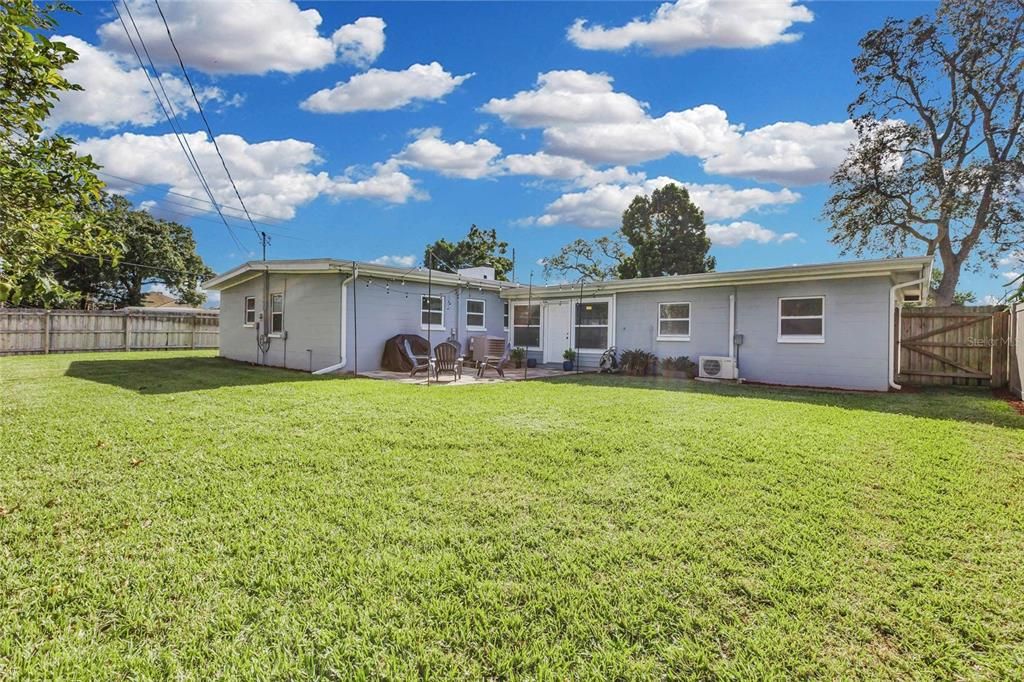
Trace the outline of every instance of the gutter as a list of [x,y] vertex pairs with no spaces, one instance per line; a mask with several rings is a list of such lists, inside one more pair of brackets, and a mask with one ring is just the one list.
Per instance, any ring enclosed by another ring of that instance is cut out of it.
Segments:
[[339,356],[340,362],[335,364],[312,372],[313,375],[322,375],[338,371],[345,368],[347,364],[347,359],[346,355],[347,347],[347,300],[348,286],[358,275],[358,267],[353,269],[353,274],[341,282],[340,320],[339,339]]
[[887,354],[888,362],[888,384],[890,388],[897,390],[901,390],[903,386],[895,382],[895,370],[896,360],[893,356],[895,348],[895,321],[892,314],[897,309],[896,304],[896,291],[900,289],[922,284],[928,281],[931,277],[923,277],[918,279],[893,285],[889,290],[888,323],[888,350]]

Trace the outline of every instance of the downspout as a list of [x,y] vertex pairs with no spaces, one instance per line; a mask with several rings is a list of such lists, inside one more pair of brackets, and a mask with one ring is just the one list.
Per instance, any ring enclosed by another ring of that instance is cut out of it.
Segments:
[[340,289],[341,293],[340,308],[339,349],[339,363],[311,372],[315,375],[321,375],[330,373],[344,369],[347,364],[347,300],[348,286],[355,278],[357,274],[357,268],[354,268],[352,275],[342,281]]
[[888,384],[890,388],[897,390],[901,390],[903,386],[895,382],[895,368],[896,362],[893,356],[895,347],[895,323],[894,314],[897,309],[896,304],[896,292],[900,289],[922,284],[929,280],[927,276],[918,279],[893,285],[889,290],[888,323],[888,347],[887,351],[888,367]]
[[728,340],[729,354],[729,358],[735,360],[736,353],[735,342],[735,294],[731,293],[729,296],[729,335]]

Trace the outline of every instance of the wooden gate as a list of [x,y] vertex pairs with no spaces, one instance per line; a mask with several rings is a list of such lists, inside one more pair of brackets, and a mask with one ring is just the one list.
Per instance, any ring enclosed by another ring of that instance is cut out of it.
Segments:
[[897,371],[901,383],[913,385],[948,385],[1006,387],[1008,378],[1009,312],[1004,306],[981,306],[975,307],[951,306],[947,307],[909,307],[902,310],[896,319],[899,360]]

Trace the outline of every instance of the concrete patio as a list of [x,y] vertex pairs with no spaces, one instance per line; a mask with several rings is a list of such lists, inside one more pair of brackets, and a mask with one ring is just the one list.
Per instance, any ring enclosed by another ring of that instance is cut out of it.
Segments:
[[[450,373],[442,373],[439,382],[430,377],[430,385],[448,386],[460,386],[486,384],[535,379],[546,379],[572,375],[576,372],[565,372],[560,367],[556,368],[540,367],[525,369],[506,368],[504,378],[499,377],[495,370],[486,370],[484,377],[477,377],[476,368],[470,367],[464,367],[461,380],[455,381]],[[424,385],[428,383],[426,373],[422,372],[411,378],[407,372],[399,372],[379,370],[364,372],[359,372],[358,376],[368,378],[392,381],[409,384],[420,384]]]

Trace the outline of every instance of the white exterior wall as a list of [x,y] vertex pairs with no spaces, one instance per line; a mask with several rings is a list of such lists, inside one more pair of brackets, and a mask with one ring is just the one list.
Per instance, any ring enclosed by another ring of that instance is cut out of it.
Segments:
[[[620,292],[614,294],[614,343],[618,351],[640,349],[652,352],[660,358],[686,356],[696,362],[701,355],[728,356],[730,349],[729,318],[729,295],[735,295],[736,324],[735,333],[744,335],[744,343],[738,350],[740,376],[746,380],[765,383],[888,391],[888,328],[891,318],[888,306],[889,278],[879,277],[812,280],[806,282],[672,289],[662,291]],[[779,297],[825,296],[824,343],[780,343],[778,336]],[[690,340],[657,340],[659,303],[690,302]],[[581,356],[584,366],[591,366],[598,356]],[[540,358],[540,353],[531,352],[529,356]],[[548,332],[541,328],[542,340]]]
[[[340,285],[343,277],[337,273],[285,275],[271,273],[270,278],[270,293],[284,293],[283,326],[288,338],[272,338],[265,360],[265,364],[309,371],[310,367],[318,369],[338,362],[339,351]],[[244,326],[244,299],[248,296],[255,296],[257,317],[264,311],[264,277],[263,274],[221,292],[220,355],[227,358],[257,363],[256,327]]]

